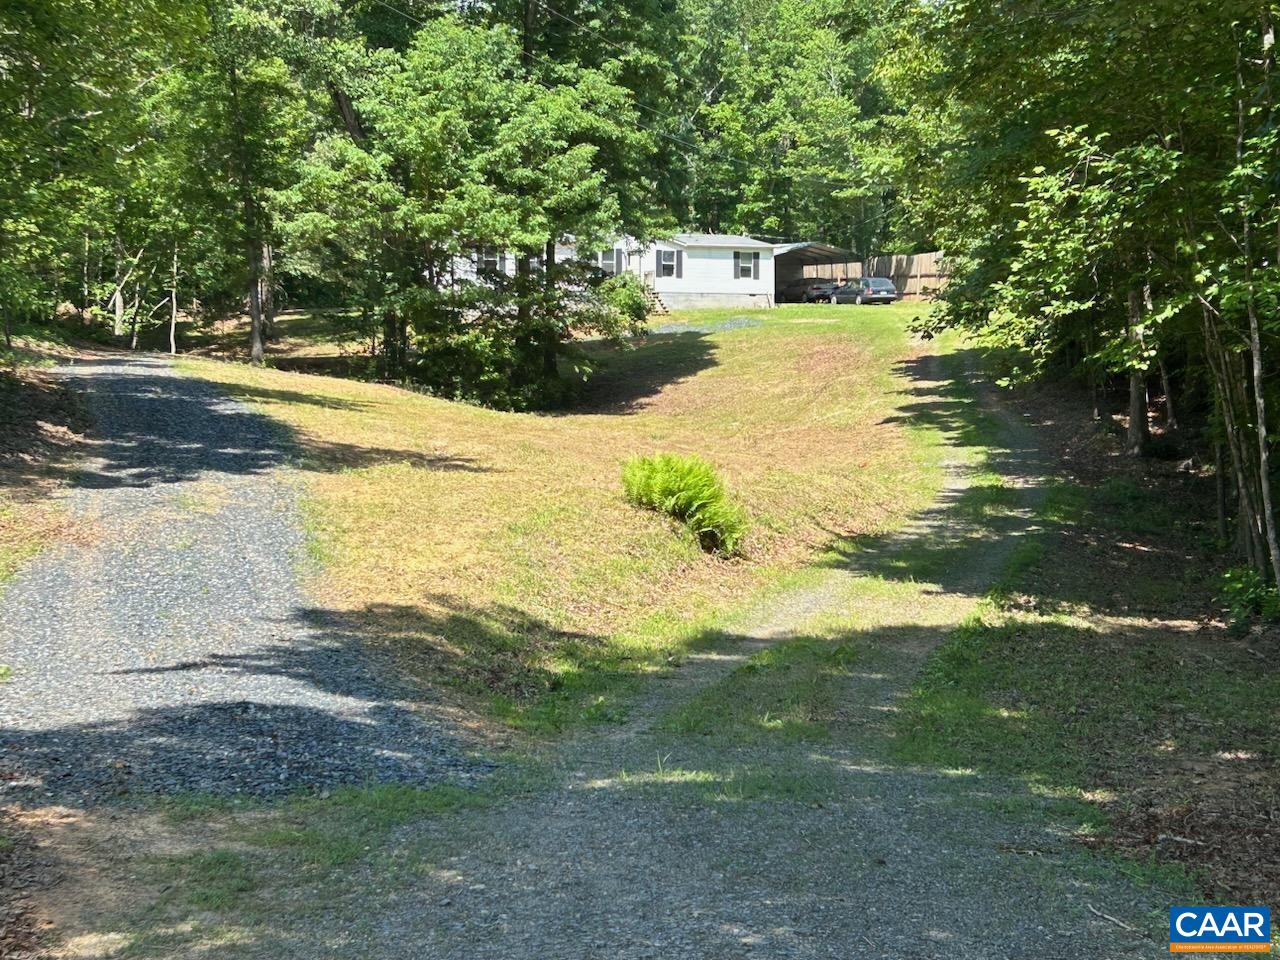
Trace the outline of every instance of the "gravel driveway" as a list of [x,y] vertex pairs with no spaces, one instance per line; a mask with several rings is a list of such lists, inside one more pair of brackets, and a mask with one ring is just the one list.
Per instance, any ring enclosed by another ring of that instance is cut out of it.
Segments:
[[0,687],[0,798],[79,804],[178,791],[272,795],[306,786],[374,782],[429,783],[482,770],[445,731],[410,705],[422,693],[396,687],[351,639],[309,607],[298,585],[306,560],[287,433],[203,382],[177,375],[163,358],[98,356],[60,371],[87,395],[94,424],[92,457],[65,494],[86,543],[50,549],[8,585],[0,599],[0,661],[12,669],[12,680]]

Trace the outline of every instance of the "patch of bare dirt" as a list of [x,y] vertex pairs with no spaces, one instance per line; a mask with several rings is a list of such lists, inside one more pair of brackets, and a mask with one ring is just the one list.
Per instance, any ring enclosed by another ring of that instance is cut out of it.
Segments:
[[1135,810],[1119,817],[1110,845],[1145,857],[1154,855],[1161,862],[1181,864],[1203,877],[1209,896],[1217,903],[1270,904],[1280,888],[1280,792],[1275,765],[1260,764],[1245,772],[1235,769],[1241,764],[1211,757],[1161,783],[1149,786],[1135,797]]
[[77,456],[86,422],[85,408],[75,393],[46,373],[33,369],[19,368],[15,370],[0,370],[0,489],[14,499],[33,500],[46,495],[64,476],[66,467]]
[[51,875],[48,864],[42,858],[30,831],[12,811],[0,809],[0,956],[14,960],[39,957],[46,941],[47,925],[38,920],[33,897],[38,890],[50,883]]
[[8,871],[0,858],[0,877],[11,892],[8,912],[2,912],[10,939],[0,934],[0,957],[27,960],[85,960],[113,955],[127,940],[126,932],[104,927],[100,917],[126,917],[163,892],[139,878],[136,864],[150,858],[177,856],[207,848],[212,840],[206,831],[193,832],[189,826],[173,824],[156,812],[104,808],[93,813],[54,805],[46,808],[10,808],[0,811],[0,821],[19,838],[15,868]]
[[[1036,570],[1036,604],[1048,597],[1067,598],[1117,644],[1142,633],[1178,651],[1179,656],[1213,671],[1244,676],[1266,668],[1280,657],[1280,630],[1258,627],[1242,638],[1229,633],[1216,588],[1218,572],[1230,561],[1211,546],[1214,536],[1213,480],[1194,458],[1167,460],[1124,457],[1121,441],[1122,424],[1093,419],[1088,393],[1076,387],[1058,384],[1022,392],[1018,404],[1061,464],[1060,478],[1094,490],[1121,481],[1137,492],[1133,501],[1113,504],[1111,510],[1142,512],[1147,505],[1158,504],[1168,523],[1139,524],[1118,533],[1103,514],[1058,529],[1049,561]],[[1265,749],[1233,749],[1231,729],[1215,733],[1218,749],[1174,749],[1188,731],[1173,724],[1168,731],[1169,741],[1140,756],[1127,753],[1114,759],[1104,785],[1116,799],[1105,801],[1113,817],[1113,832],[1109,836],[1082,838],[1087,845],[1121,850],[1140,858],[1181,865],[1202,878],[1205,895],[1215,902],[1269,903],[1280,889],[1280,745]],[[1205,734],[1199,717],[1181,717],[1182,722]]]

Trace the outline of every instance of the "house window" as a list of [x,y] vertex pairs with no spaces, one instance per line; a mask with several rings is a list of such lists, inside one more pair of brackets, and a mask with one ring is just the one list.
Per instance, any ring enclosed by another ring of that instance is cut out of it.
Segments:
[[484,271],[498,271],[500,263],[499,254],[496,247],[486,247],[481,250],[478,260],[479,267]]
[[601,272],[608,276],[615,275],[617,271],[618,255],[616,250],[611,249],[602,251],[597,255],[598,266]]
[[676,251],[670,250],[659,250],[658,276],[663,277],[674,277],[676,274]]
[[753,276],[753,258],[751,253],[742,253],[736,258],[737,262],[737,277],[740,279],[751,279]]

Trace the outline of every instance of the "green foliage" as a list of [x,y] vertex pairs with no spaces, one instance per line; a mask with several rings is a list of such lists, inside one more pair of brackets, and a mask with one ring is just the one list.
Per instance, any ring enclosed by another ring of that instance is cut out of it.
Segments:
[[[1266,458],[1280,400],[1273,369],[1279,326],[1280,270],[1275,237],[1280,234],[1280,118],[1272,12],[1238,0],[1215,4],[1144,0],[1122,4],[1049,3],[1035,9],[963,0],[898,7],[903,19],[875,73],[905,112],[883,131],[883,153],[897,189],[902,234],[928,237],[947,254],[949,282],[925,328],[961,327],[1011,361],[1008,380],[1066,372],[1092,382],[1103,419],[1109,412],[1108,381],[1128,381],[1128,452],[1174,456],[1181,446],[1171,438],[1153,447],[1145,442],[1148,396],[1173,393],[1162,410],[1166,419],[1207,420],[1240,496],[1242,555],[1274,584],[1280,572]],[[1134,91],[1142,91],[1143,109],[1135,109]]]
[[627,498],[634,504],[666,514],[684,523],[696,537],[703,548],[729,555],[737,553],[749,528],[749,522],[744,509],[730,498],[714,468],[700,457],[671,454],[661,454],[651,457],[635,457],[627,462],[623,471],[623,485]]
[[453,322],[448,316],[418,320],[414,324],[416,349],[406,371],[412,381],[424,385],[429,392],[446,398],[510,410],[524,410],[554,406],[545,383],[527,378],[524,371],[531,361],[516,341],[507,335],[502,322],[494,322],[491,315],[481,314],[474,323],[464,325]]
[[642,282],[635,274],[625,273],[606,279],[599,288],[601,298],[608,309],[612,311],[620,331],[633,335],[638,335],[643,332],[647,318],[648,306]]
[[1222,577],[1221,590],[1223,599],[1227,605],[1234,625],[1245,625],[1248,621],[1259,618],[1269,622],[1280,622],[1280,591],[1266,581],[1256,570],[1246,567],[1236,567],[1225,571]]
[[[885,210],[893,192],[877,161],[867,162],[868,139],[885,105],[871,69],[888,17],[859,0],[683,0],[681,13],[689,20],[688,38],[675,50],[679,72],[690,80],[679,87],[680,115],[692,118],[669,132],[696,145],[667,160],[675,216],[699,229],[825,240],[861,253],[873,252],[885,238]],[[865,9],[872,12],[856,31],[846,26]]]

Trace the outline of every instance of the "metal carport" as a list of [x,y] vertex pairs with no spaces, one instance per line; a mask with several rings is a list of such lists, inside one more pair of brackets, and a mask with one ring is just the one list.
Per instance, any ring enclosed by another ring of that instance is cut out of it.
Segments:
[[774,245],[775,303],[786,302],[794,296],[794,291],[805,282],[804,267],[825,264],[845,264],[855,259],[851,252],[821,242],[797,242],[793,243]]

